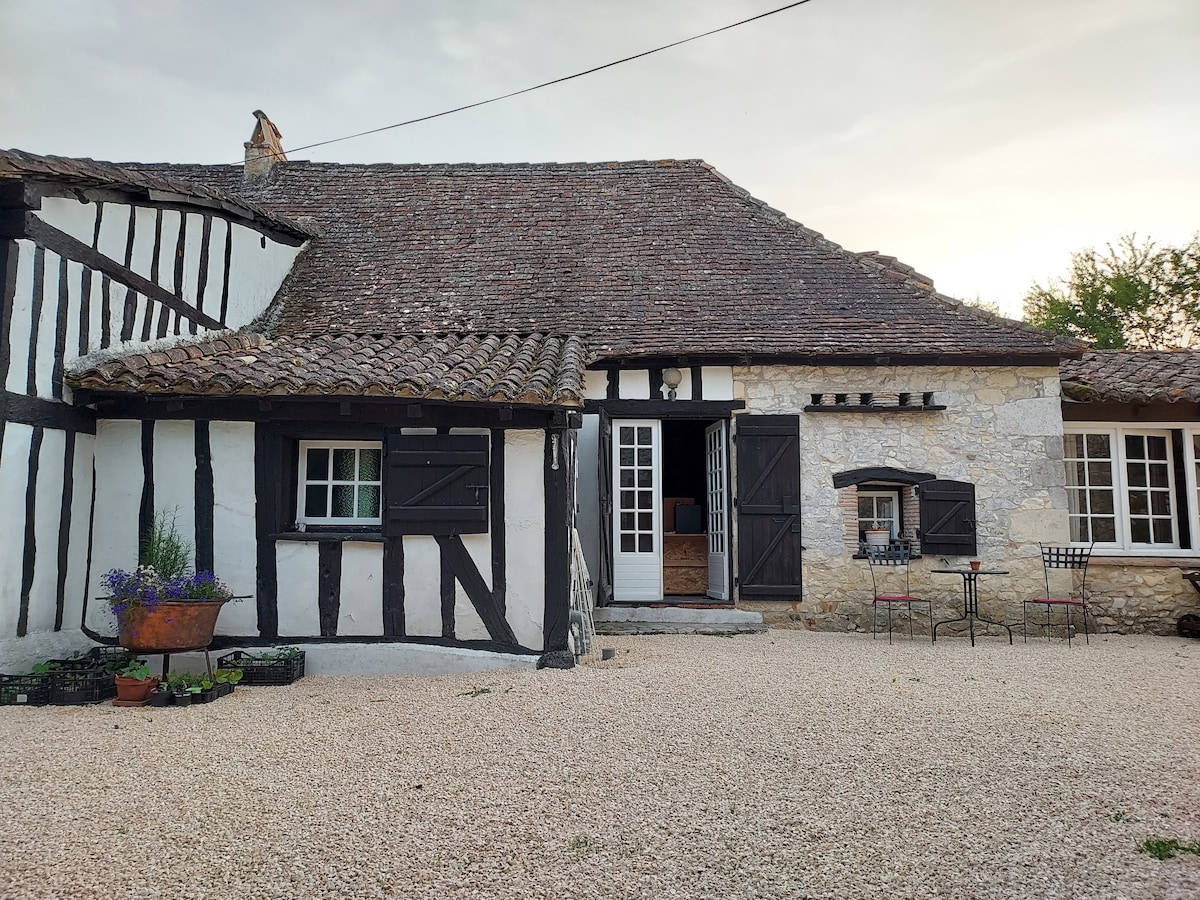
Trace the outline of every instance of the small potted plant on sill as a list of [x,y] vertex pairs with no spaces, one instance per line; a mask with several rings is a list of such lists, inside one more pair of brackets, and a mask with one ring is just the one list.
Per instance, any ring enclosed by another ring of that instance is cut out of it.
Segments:
[[211,642],[217,618],[224,604],[233,598],[231,590],[210,572],[191,572],[189,563],[193,548],[178,534],[174,516],[159,512],[143,547],[142,562],[133,572],[115,568],[102,577],[109,594],[108,603],[117,620],[119,640],[122,647],[140,652],[167,653],[205,648]]
[[872,521],[871,526],[865,530],[865,544],[869,547],[883,547],[889,545],[891,538],[891,534],[890,529],[884,527],[877,521]]
[[117,697],[113,702],[114,705],[144,705],[148,702],[151,693],[158,684],[158,679],[150,674],[149,668],[144,660],[135,660],[127,665],[118,673],[114,676],[116,685]]

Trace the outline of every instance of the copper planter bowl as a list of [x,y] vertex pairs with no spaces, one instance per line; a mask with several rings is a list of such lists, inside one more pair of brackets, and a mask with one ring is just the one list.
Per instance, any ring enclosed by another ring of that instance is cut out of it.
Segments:
[[217,619],[225,600],[203,601],[163,601],[151,608],[143,606],[131,606],[119,618],[119,642],[122,647],[139,652],[168,653],[207,648],[212,640]]

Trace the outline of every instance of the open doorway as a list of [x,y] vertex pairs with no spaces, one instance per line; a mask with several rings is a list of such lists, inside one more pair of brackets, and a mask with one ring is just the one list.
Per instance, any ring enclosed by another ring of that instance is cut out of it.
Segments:
[[613,419],[611,469],[613,492],[612,544],[613,602],[729,602],[728,505],[727,420],[663,419]]
[[665,599],[702,601],[707,600],[728,601],[728,558],[725,552],[728,528],[726,514],[727,499],[726,430],[724,422],[717,420],[664,420],[662,425],[663,553],[663,593]]

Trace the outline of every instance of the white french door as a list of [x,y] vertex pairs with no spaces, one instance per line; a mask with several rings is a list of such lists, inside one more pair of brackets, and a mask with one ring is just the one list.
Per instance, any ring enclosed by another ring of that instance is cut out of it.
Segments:
[[661,505],[661,424],[659,420],[614,419],[612,423],[613,501],[613,599],[618,602],[660,602],[663,596],[663,543]]
[[728,532],[727,495],[727,422],[719,421],[705,429],[706,484],[708,549],[708,597],[722,601],[729,600]]

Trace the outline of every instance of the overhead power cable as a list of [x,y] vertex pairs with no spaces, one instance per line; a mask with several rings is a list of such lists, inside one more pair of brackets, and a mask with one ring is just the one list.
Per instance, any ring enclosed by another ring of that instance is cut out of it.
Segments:
[[738,27],[806,4],[812,0],[797,0],[786,5],[730,24],[601,65],[526,88],[439,112],[340,137],[287,149],[285,153],[293,153],[346,141],[438,118],[500,101],[575,79]]

